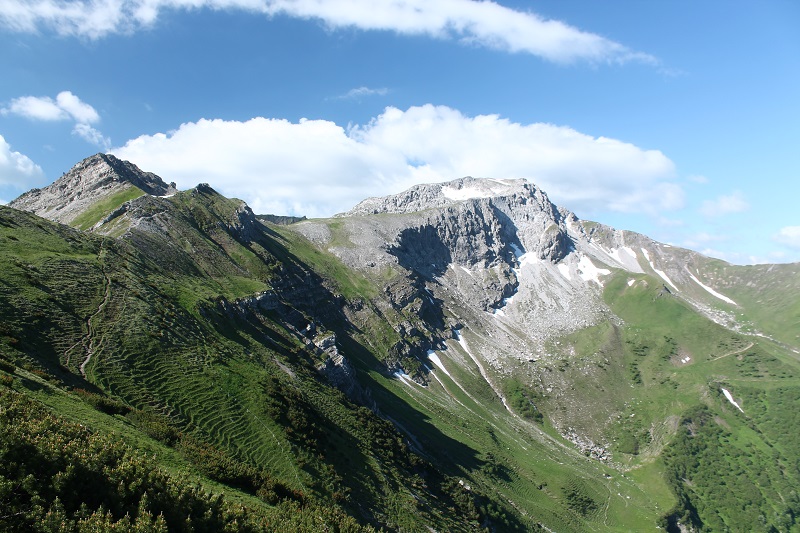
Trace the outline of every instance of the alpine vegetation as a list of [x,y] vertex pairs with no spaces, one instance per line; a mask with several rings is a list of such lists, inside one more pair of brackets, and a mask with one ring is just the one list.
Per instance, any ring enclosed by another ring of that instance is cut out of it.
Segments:
[[580,219],[528,180],[461,178],[362,201],[347,212],[323,220],[256,214],[243,201],[224,197],[208,183],[184,190],[111,155],[99,154],[82,161],[50,186],[29,191],[0,209],[0,527],[10,531],[596,531],[795,531],[800,525],[800,411],[800,264],[737,266],[631,232]]

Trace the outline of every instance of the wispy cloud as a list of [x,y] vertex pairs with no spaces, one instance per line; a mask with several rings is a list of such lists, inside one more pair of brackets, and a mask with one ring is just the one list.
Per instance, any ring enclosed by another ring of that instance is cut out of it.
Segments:
[[708,184],[709,180],[706,176],[702,175],[690,175],[686,177],[690,181],[694,183],[701,184]]
[[772,238],[776,241],[788,247],[795,249],[800,250],[800,226],[787,226],[780,229],[778,233]]
[[389,93],[388,88],[371,88],[364,86],[354,88],[343,94],[334,97],[335,100],[360,100],[361,98],[373,96],[383,96]]
[[111,145],[111,141],[110,138],[106,137],[98,130],[88,124],[79,123],[74,126],[72,132],[73,134],[83,139],[87,142],[105,150],[109,149]]
[[0,24],[14,31],[33,32],[48,29],[60,34],[86,37],[95,39],[114,33],[129,33],[154,25],[165,10],[187,10],[201,8],[248,11],[255,14],[280,15],[320,21],[332,29],[353,28],[364,30],[389,31],[406,35],[424,35],[512,53],[528,53],[559,64],[586,61],[600,63],[617,63],[638,62],[658,66],[658,60],[649,54],[638,52],[607,38],[581,30],[560,21],[547,19],[531,11],[514,10],[491,1],[460,0],[208,0],[4,0],[0,5]]
[[54,99],[47,96],[24,96],[13,99],[8,106],[0,109],[0,114],[21,116],[31,120],[48,121],[74,121],[73,134],[100,148],[107,149],[111,143],[103,134],[91,125],[100,122],[100,115],[92,106],[84,102],[70,91],[62,91]]
[[37,165],[28,157],[19,152],[13,151],[2,135],[0,135],[0,185],[9,185],[16,189],[21,190],[29,186],[31,182],[40,179],[44,176],[42,169]]
[[749,209],[749,205],[741,191],[736,191],[728,195],[723,195],[713,200],[704,201],[700,208],[700,213],[707,217],[718,217],[735,213],[743,212]]
[[325,217],[348,209],[364,197],[398,192],[416,183],[439,182],[460,177],[527,178],[541,186],[557,202],[584,215],[603,211],[644,212],[656,215],[683,205],[683,190],[677,185],[673,163],[659,151],[642,149],[616,139],[591,137],[569,128],[539,123],[519,124],[495,115],[466,116],[453,108],[428,105],[401,110],[391,107],[364,125],[346,128],[324,120],[301,120],[296,123],[278,119],[256,118],[244,122],[207,120],[181,125],[175,132],[138,137],[111,152],[186,188],[203,181],[218,185],[226,194],[243,198],[257,211]]

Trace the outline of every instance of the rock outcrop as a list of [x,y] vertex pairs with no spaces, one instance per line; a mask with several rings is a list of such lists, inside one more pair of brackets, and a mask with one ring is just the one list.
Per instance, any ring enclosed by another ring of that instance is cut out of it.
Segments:
[[95,203],[132,187],[152,196],[167,196],[177,192],[175,183],[167,184],[157,175],[140,170],[137,166],[127,161],[120,160],[109,154],[97,154],[82,161],[52,184],[42,189],[33,189],[14,200],[9,205],[15,208],[31,212],[48,219],[67,224],[72,222]]

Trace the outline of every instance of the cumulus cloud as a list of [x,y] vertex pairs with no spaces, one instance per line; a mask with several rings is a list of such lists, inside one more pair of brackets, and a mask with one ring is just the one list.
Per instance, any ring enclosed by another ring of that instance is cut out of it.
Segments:
[[674,181],[674,164],[663,154],[614,139],[591,137],[569,128],[539,123],[521,125],[495,115],[466,116],[453,108],[429,105],[403,110],[390,107],[366,124],[344,128],[330,121],[304,119],[296,123],[278,119],[256,118],[244,122],[207,120],[184,124],[174,131],[136,138],[111,152],[186,188],[207,181],[225,193],[245,199],[257,212],[325,216],[346,210],[365,197],[395,193],[420,182],[439,182],[465,176],[503,178],[527,178],[543,188],[558,203],[585,215],[605,211],[656,213],[683,206],[683,191]]
[[708,217],[718,217],[735,213],[743,212],[749,209],[749,205],[741,191],[735,191],[729,195],[723,195],[713,200],[704,201],[700,208],[700,213]]
[[774,236],[774,240],[788,247],[800,250],[800,226],[786,226],[779,230],[779,232]]
[[632,61],[657,64],[657,60],[649,55],[631,50],[623,45],[595,34],[580,30],[560,21],[546,19],[530,11],[518,11],[491,1],[461,0],[300,0],[7,0],[0,3],[0,24],[15,31],[32,32],[48,27],[60,34],[99,38],[112,33],[129,33],[153,25],[165,10],[185,10],[202,8],[246,11],[271,16],[280,15],[320,21],[332,29],[347,28],[386,31],[409,35],[424,35],[441,39],[448,39],[513,53],[529,53],[557,63],[569,63],[581,60],[621,63]]
[[30,183],[43,177],[44,175],[42,169],[26,156],[18,152],[11,150],[11,146],[7,143],[2,135],[0,135],[0,185],[9,186],[21,190],[27,188]]
[[12,100],[8,106],[0,109],[0,113],[4,115],[18,115],[32,120],[51,121],[67,121],[71,120],[75,122],[72,133],[88,142],[105,150],[111,145],[110,140],[102,135],[102,133],[91,125],[100,121],[100,117],[97,111],[90,105],[80,100],[80,98],[69,91],[62,91],[54,99],[47,97],[23,96]]
[[17,115],[33,120],[54,121],[74,120],[78,123],[92,124],[99,121],[99,115],[92,106],[83,102],[75,95],[69,91],[63,91],[54,98],[46,97],[25,96],[13,99],[9,105],[1,110],[4,115],[12,114]]
[[90,105],[82,101],[75,95],[68,91],[63,91],[56,96],[56,104],[78,123],[85,124],[92,124],[100,121],[100,117],[96,110]]

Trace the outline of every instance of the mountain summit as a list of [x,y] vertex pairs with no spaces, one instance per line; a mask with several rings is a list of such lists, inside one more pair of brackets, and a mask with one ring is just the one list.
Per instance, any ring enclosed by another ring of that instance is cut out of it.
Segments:
[[401,193],[382,197],[369,198],[361,202],[349,211],[339,216],[349,216],[384,213],[408,213],[447,206],[464,200],[484,198],[503,197],[515,195],[526,196],[534,196],[538,190],[534,185],[523,179],[490,179],[474,178],[469,176],[444,183],[422,184],[416,185]]
[[103,201],[114,201],[114,199],[130,199],[143,194],[162,196],[174,194],[177,190],[174,183],[167,184],[157,175],[142,171],[135,165],[127,161],[120,160],[112,155],[99,153],[82,161],[52,184],[42,189],[33,189],[10,202],[9,206],[28,211],[49,219],[70,225],[91,206]]

